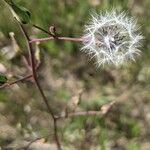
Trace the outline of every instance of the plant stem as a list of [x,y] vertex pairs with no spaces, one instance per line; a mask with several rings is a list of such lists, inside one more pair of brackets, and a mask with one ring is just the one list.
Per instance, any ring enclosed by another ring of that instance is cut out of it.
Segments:
[[31,41],[23,25],[20,24],[21,30],[22,28],[23,33],[25,36],[27,40],[28,48],[29,52],[29,56],[32,70],[33,77],[35,81],[35,83],[42,97],[43,101],[45,104],[49,113],[51,116],[53,120],[54,126],[54,131],[55,141],[57,145],[58,150],[62,150],[59,140],[58,136],[57,123],[57,119],[56,119],[51,107],[50,106],[46,97],[40,84],[37,77],[35,62],[34,57],[34,50],[31,42],[29,41]]
[[0,85],[0,89],[5,88],[17,83],[32,77],[32,74],[28,74],[30,75],[26,75],[26,76],[19,79],[5,84],[1,86]]
[[[39,42],[45,42],[51,40],[56,40],[56,38],[52,37],[48,37],[44,38],[34,38],[29,41],[30,43]],[[84,40],[82,38],[78,38],[66,37],[57,37],[57,40],[61,40],[70,41],[78,41],[82,42]]]
[[69,118],[81,116],[97,116],[102,117],[107,114],[112,107],[115,103],[115,101],[111,101],[110,103],[106,104],[101,107],[102,110],[97,111],[97,110],[84,111],[72,112],[68,112],[70,113],[60,115],[55,117],[55,118],[59,120],[60,119]]
[[32,24],[33,26],[34,27],[38,29],[51,36],[54,36],[52,34],[41,27],[37,26],[39,25]]

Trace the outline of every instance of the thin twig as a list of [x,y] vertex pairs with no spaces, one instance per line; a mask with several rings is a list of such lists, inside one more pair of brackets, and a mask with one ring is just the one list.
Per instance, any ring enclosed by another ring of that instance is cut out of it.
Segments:
[[6,83],[1,86],[0,85],[0,89],[2,89],[10,86],[17,83],[25,80],[32,77],[32,74],[28,74],[30,75],[26,75],[26,76],[11,82]]
[[68,114],[63,114],[59,116],[54,117],[59,120],[60,119],[70,118],[74,117],[83,116],[95,116],[102,117],[107,114],[112,107],[115,103],[114,101],[111,102],[102,106],[101,109],[102,110],[96,111],[92,110],[90,111],[86,111],[72,112],[67,113],[69,112],[66,113]]
[[[48,37],[44,38],[34,38],[30,40],[30,43],[37,42],[45,42],[51,40],[55,40],[56,38],[52,37]],[[57,39],[58,40],[72,41],[78,41],[82,42],[84,40],[82,38],[78,38],[66,37],[57,37]]]
[[32,71],[33,77],[35,81],[35,83],[39,91],[46,106],[48,111],[50,114],[53,120],[54,124],[54,131],[55,141],[57,145],[57,148],[60,150],[61,150],[61,147],[58,136],[57,123],[57,119],[55,117],[51,107],[50,106],[46,97],[40,84],[37,77],[35,62],[34,57],[34,51],[31,41],[30,43],[30,39],[23,25],[20,24],[21,30],[22,28],[23,33],[25,36],[27,40],[28,47],[30,60]]
[[20,149],[24,150],[28,150],[32,144],[45,137],[39,137],[29,142],[26,146],[22,147],[20,147],[17,149],[15,150],[20,150]]
[[29,149],[31,145],[39,140],[45,138],[43,139],[47,139],[50,135],[42,137],[39,137],[29,142],[26,146],[22,147],[22,149],[27,150]]
[[92,115],[96,116],[100,116],[100,117],[104,114],[100,111],[83,111],[79,112],[71,112],[66,115],[66,114],[61,115],[56,117],[58,119],[70,118],[80,116],[94,116]]
[[47,31],[41,27],[37,26],[39,25],[32,24],[33,26],[33,27],[37,28],[37,29],[42,31],[47,34],[53,37],[55,36],[52,34],[48,31]]

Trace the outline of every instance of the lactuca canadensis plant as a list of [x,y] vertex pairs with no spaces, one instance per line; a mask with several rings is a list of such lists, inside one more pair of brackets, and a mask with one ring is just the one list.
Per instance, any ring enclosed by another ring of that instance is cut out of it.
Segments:
[[96,14],[92,15],[92,17],[88,25],[85,26],[85,31],[83,37],[82,36],[83,40],[84,47],[83,45],[82,50],[86,52],[88,54],[90,54],[91,58],[96,58],[96,64],[98,67],[103,64],[113,64],[117,66],[124,63],[126,61],[131,59],[134,60],[135,56],[135,55],[139,55],[141,51],[139,49],[141,41],[143,37],[139,32],[139,27],[137,24],[136,20],[133,18],[128,18],[126,12],[118,13],[116,11],[112,11],[110,12],[106,12],[102,14]]

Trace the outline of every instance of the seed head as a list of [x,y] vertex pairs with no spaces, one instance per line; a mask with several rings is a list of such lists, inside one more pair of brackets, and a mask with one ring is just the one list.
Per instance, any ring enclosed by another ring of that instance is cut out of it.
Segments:
[[99,66],[103,64],[113,64],[117,66],[124,63],[126,61],[130,60],[130,59],[134,60],[135,56],[135,55],[139,55],[141,51],[138,48],[140,47],[140,43],[143,38],[143,37],[139,32],[139,28],[134,18],[128,18],[126,14],[127,13],[121,12],[123,13],[118,13],[115,11],[110,12],[110,13],[106,12],[103,14],[97,15],[99,14],[92,15],[91,21],[90,21],[88,25],[85,26],[85,32],[82,38],[83,38],[83,45],[82,50],[91,55],[91,59],[95,57],[97,61],[96,62],[97,66]]

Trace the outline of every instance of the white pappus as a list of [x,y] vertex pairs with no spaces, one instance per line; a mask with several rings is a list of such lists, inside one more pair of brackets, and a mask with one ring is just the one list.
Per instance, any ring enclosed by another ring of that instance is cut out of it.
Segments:
[[117,66],[131,59],[134,60],[135,56],[135,55],[139,55],[141,51],[140,52],[139,48],[141,44],[141,39],[142,41],[143,37],[139,32],[139,27],[135,19],[127,17],[126,13],[124,12],[118,13],[115,11],[110,11],[112,12],[107,12],[100,14],[96,14],[92,15],[92,17],[88,25],[85,25],[85,29],[84,34],[82,37],[83,41],[83,46],[81,50],[82,50],[88,54],[90,54],[91,58],[96,58],[96,64],[98,67],[103,64],[113,64]]

